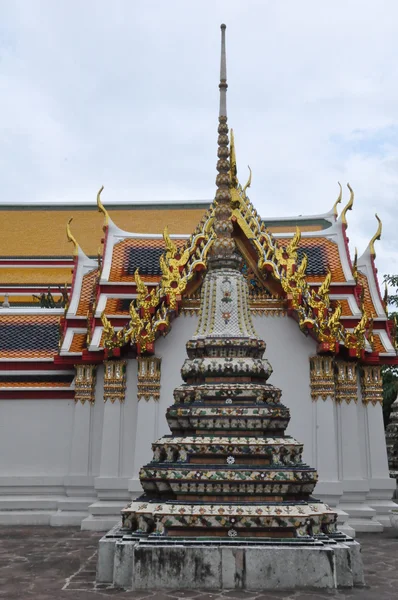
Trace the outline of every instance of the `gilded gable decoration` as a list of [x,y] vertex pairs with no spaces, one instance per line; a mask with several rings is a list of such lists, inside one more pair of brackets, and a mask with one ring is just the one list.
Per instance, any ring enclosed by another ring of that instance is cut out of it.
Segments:
[[366,406],[370,401],[374,406],[378,403],[383,404],[383,387],[381,371],[381,366],[363,366],[361,372],[361,379],[362,401]]
[[325,401],[329,397],[335,400],[335,392],[334,369],[333,358],[330,356],[317,355],[310,357],[310,375],[311,397],[315,401],[321,398]]
[[76,371],[75,384],[75,401],[76,403],[80,401],[83,405],[87,400],[90,404],[94,404],[95,400],[96,366],[97,365],[78,364],[74,366]]
[[126,369],[127,361],[123,360],[109,360],[104,362],[104,403],[108,400],[113,404],[117,399],[120,402],[124,402],[125,398],[126,384]]
[[356,404],[358,400],[357,366],[357,363],[337,360],[335,363],[336,367],[336,401],[341,404],[344,400],[348,405],[353,400]]
[[142,399],[148,401],[152,398],[153,400],[158,401],[160,397],[161,362],[161,358],[153,356],[149,357],[142,357],[138,358],[138,401]]

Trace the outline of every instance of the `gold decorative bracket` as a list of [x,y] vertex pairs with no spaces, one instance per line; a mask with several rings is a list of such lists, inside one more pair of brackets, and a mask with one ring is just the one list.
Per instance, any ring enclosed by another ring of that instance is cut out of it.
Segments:
[[148,402],[151,398],[156,401],[159,401],[160,395],[161,364],[161,358],[153,356],[149,357],[145,357],[138,358],[138,400],[143,399]]
[[104,362],[104,403],[108,400],[113,404],[118,400],[122,403],[125,399],[126,385],[126,371],[127,361],[123,360],[109,360]]
[[80,402],[84,405],[86,401],[93,405],[95,401],[96,366],[97,365],[77,364],[75,367],[76,374],[75,381],[75,403]]

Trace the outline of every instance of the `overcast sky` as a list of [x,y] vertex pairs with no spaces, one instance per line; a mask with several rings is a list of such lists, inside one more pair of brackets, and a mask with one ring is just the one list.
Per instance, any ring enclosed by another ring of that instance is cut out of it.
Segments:
[[383,220],[383,240],[376,245],[379,274],[398,271],[398,0],[143,0],[0,0],[0,151],[1,201],[15,203],[22,201],[94,201],[99,185],[105,184],[104,201],[211,199],[215,191],[220,23],[227,23],[228,123],[234,128],[240,181],[246,182],[248,164],[254,169],[250,198],[264,217],[322,213],[331,208],[338,194],[337,181],[350,182],[355,192],[355,208],[348,214],[350,246],[361,254],[377,227],[375,210]]

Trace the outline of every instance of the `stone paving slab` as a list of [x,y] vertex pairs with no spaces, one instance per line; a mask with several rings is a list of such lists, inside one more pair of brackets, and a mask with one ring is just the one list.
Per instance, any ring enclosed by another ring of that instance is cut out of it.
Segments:
[[358,538],[362,546],[366,583],[366,588],[347,590],[279,592],[218,591],[176,591],[128,592],[105,585],[95,585],[95,576],[98,541],[103,534],[97,532],[81,531],[74,527],[53,528],[40,526],[32,527],[0,527],[0,600],[103,600],[107,598],[114,598],[126,600],[177,600],[181,599],[204,600],[320,600],[324,598],[371,600],[398,600],[398,539],[390,529],[380,534],[361,534]]

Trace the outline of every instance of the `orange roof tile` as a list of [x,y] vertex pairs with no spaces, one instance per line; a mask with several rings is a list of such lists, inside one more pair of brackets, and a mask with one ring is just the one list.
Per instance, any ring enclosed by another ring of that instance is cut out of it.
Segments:
[[83,278],[80,296],[79,303],[77,310],[76,315],[81,316],[86,316],[90,306],[90,302],[94,300],[95,296],[95,288],[96,278],[98,274],[98,269],[94,269],[83,276]]
[[364,298],[364,306],[367,313],[369,317],[377,317],[377,312],[374,306],[369,287],[369,283],[367,277],[362,273],[358,271],[358,283],[362,286],[363,290]]
[[0,359],[9,358],[50,358],[58,351],[59,329],[59,315],[32,315],[24,314],[18,315],[0,314]]
[[[338,246],[333,242],[323,237],[314,237],[310,238],[302,238],[298,249],[305,253],[308,248],[311,253],[311,249],[319,248],[323,258],[325,265],[324,273],[318,274],[309,272],[307,267],[307,279],[309,283],[316,283],[324,281],[328,269],[330,269],[332,276],[332,281],[337,283],[346,281],[341,263]],[[276,238],[277,243],[284,247],[286,247],[291,238]]]
[[331,300],[331,306],[334,310],[336,307],[338,301],[341,305],[342,309],[342,316],[352,316],[353,314],[349,304],[348,300],[344,299],[342,300]]
[[[134,272],[139,267],[142,278],[145,282],[158,282],[160,279],[159,255],[165,251],[165,246],[163,238],[152,239],[150,238],[128,238],[116,244],[113,249],[112,262],[109,279],[109,281],[116,282],[134,282]],[[183,245],[186,240],[182,239],[173,239],[173,242],[179,247]]]
[[69,352],[82,352],[83,350],[86,346],[86,334],[84,333],[74,333],[71,344],[69,350]]
[[[2,256],[71,256],[72,252],[71,246],[68,242],[65,233],[66,222],[73,216],[73,233],[87,255],[95,257],[102,237],[103,216],[97,210],[95,203],[90,207],[84,206],[44,207],[24,206],[14,210],[0,209],[1,220]],[[107,207],[109,214],[114,223],[127,231],[143,233],[161,234],[167,224],[170,234],[191,234],[207,209],[207,207],[188,203],[179,205],[155,205],[150,203],[146,206],[126,206],[126,209]],[[61,283],[65,283],[63,277]]]

